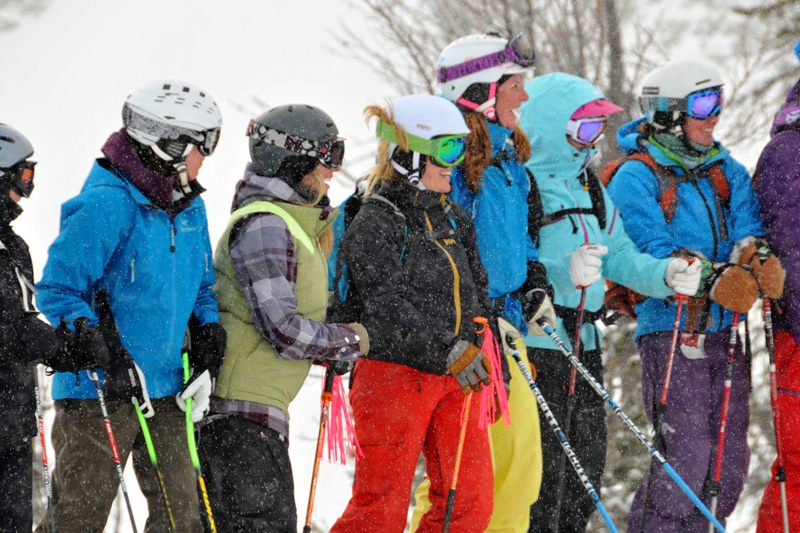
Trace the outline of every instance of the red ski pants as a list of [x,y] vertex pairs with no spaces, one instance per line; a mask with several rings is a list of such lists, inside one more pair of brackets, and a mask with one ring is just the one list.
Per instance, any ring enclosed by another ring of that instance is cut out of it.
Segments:
[[[441,532],[448,491],[451,483],[457,451],[461,426],[461,415],[465,399],[455,378],[424,373],[405,366],[361,358],[357,363],[350,398],[353,410],[355,428],[365,457],[356,463],[353,494],[343,515],[331,529],[331,533],[371,533],[375,532],[400,533],[405,530],[408,515],[412,482],[420,451],[424,454],[431,486],[430,495],[431,507],[421,520],[417,533]],[[450,529],[451,533],[478,533],[486,530],[493,508],[493,473],[487,432],[478,428],[478,395],[473,395],[458,480],[456,496]]]
[[[785,470],[787,474],[786,487],[790,531],[800,531],[800,430],[800,355],[800,346],[795,344],[792,334],[788,331],[775,331],[774,342],[776,369],[776,378],[778,389],[778,405],[781,419],[777,434],[782,441]],[[765,490],[759,511],[757,533],[774,533],[783,531],[783,521],[780,485],[775,479],[777,460],[772,467],[772,478]]]

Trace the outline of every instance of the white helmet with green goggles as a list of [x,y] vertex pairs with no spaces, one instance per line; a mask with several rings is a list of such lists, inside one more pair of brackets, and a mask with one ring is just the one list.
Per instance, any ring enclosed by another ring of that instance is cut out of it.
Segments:
[[454,104],[442,97],[430,95],[411,95],[392,100],[390,115],[394,123],[404,129],[408,139],[408,151],[399,150],[397,139],[392,125],[379,120],[377,125],[376,136],[391,143],[390,155],[393,167],[402,175],[414,183],[422,177],[427,155],[433,164],[443,167],[451,167],[459,164],[464,158],[466,150],[466,140],[470,132],[460,112]]

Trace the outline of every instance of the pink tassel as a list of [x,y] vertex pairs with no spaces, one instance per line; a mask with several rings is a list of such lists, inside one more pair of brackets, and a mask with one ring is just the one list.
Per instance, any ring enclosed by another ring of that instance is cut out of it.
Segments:
[[481,349],[491,362],[492,369],[491,373],[492,385],[484,387],[480,394],[480,411],[482,415],[479,420],[479,429],[485,429],[495,421],[498,409],[501,415],[503,425],[510,426],[510,420],[507,396],[502,375],[501,356],[502,352],[499,347],[491,329],[487,327],[485,331]]
[[[356,437],[354,426],[348,407],[347,395],[340,376],[334,376],[332,397],[326,431],[326,437],[329,463],[335,463],[346,464],[346,451],[357,459],[365,457]],[[345,445],[345,432],[347,436],[348,450]]]

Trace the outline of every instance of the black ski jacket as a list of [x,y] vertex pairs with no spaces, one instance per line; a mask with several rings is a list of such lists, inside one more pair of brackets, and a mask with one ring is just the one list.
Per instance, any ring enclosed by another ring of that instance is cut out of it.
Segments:
[[[427,373],[442,375],[446,374],[446,358],[457,337],[476,343],[474,317],[487,317],[496,332],[495,313],[487,294],[488,278],[480,260],[473,223],[464,208],[450,202],[447,196],[429,191],[420,191],[403,180],[381,186],[368,197],[346,232],[342,244],[353,284],[364,304],[363,321],[370,338],[369,358],[408,366]],[[508,381],[507,363],[502,355],[504,375]]]
[[[20,353],[18,349],[20,320],[29,310],[33,310],[33,269],[28,247],[24,240],[15,233],[7,220],[2,220],[4,213],[0,213],[0,299],[0,442],[15,443],[22,437],[30,437],[36,434],[34,382],[33,364],[29,363],[27,353]],[[25,280],[30,284],[23,292]]]

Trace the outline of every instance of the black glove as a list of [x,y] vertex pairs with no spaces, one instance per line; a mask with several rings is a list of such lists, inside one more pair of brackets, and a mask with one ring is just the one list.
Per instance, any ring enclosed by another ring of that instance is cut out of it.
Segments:
[[198,318],[193,314],[190,319],[188,327],[190,336],[189,359],[190,365],[194,371],[194,375],[198,375],[207,369],[215,381],[217,377],[224,357],[227,339],[227,334],[222,325],[217,322],[208,323],[201,326]]
[[334,360],[327,360],[328,369],[335,375],[341,376],[351,371],[355,363],[346,361]]
[[109,360],[109,351],[97,327],[88,327],[89,318],[85,317],[76,318],[74,322],[75,331],[68,327],[69,321],[62,317],[61,323],[54,333],[60,347],[59,351],[43,363],[57,372],[66,372],[77,373],[83,370],[108,368]]
[[109,360],[104,382],[104,391],[107,399],[111,401],[117,401],[125,403],[132,402],[137,405],[144,416],[148,419],[155,414],[147,391],[145,378],[142,372],[122,343],[116,325],[110,306],[106,292],[100,292],[95,295],[99,320],[98,328],[108,349]]

